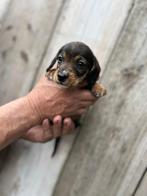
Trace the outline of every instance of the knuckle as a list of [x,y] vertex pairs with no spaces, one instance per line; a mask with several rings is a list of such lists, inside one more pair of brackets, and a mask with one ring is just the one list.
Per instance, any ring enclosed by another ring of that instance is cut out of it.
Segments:
[[53,138],[49,137],[44,137],[46,138],[41,138],[40,142],[43,143],[45,143],[51,140]]
[[55,133],[54,134],[54,138],[56,138],[60,136],[62,134],[58,132],[57,132]]

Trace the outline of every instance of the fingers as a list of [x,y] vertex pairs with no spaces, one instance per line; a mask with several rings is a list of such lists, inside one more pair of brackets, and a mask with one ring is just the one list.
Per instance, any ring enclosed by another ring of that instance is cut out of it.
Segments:
[[40,135],[41,138],[39,138],[43,141],[42,142],[50,141],[48,140],[52,139],[53,135],[53,133],[52,129],[51,124],[48,119],[44,119],[46,120],[43,120],[42,127],[42,135],[40,131],[40,133],[41,137]]
[[76,89],[67,89],[63,90],[67,93],[67,97],[68,96],[70,92],[70,95],[78,100],[83,101],[88,101],[93,102],[97,100],[97,99],[90,90],[80,89],[74,88]]
[[72,118],[65,118],[63,122],[62,134],[65,135],[63,134],[68,134],[72,132],[73,132],[73,131],[75,128],[74,122],[70,119]]
[[44,130],[49,130],[51,126],[48,119],[44,119],[46,120],[43,120],[42,127],[43,125]]
[[88,90],[83,90],[80,92],[82,101],[85,101],[94,102],[98,99]]
[[[53,139],[60,136],[73,132],[73,131],[75,128],[74,122],[70,119],[72,118],[65,118],[63,121],[62,118],[60,115],[56,115],[58,116],[55,116],[53,120],[53,124],[50,123],[48,119],[45,119],[42,124],[43,128],[43,137],[42,142],[44,141],[48,141],[49,139]],[[83,111],[82,109],[81,111]]]
[[60,115],[58,115],[54,117],[53,122],[53,127],[52,125],[53,133],[53,137],[55,137],[55,138],[60,136],[63,135],[73,132],[73,131],[75,128],[74,122],[70,119],[72,118],[65,118],[63,121],[62,118]]
[[21,138],[23,138],[29,141],[36,142],[41,142],[43,143],[55,138],[61,136],[65,134],[71,133],[75,128],[74,122],[70,119],[72,118],[65,118],[63,121],[62,118],[60,115],[56,115],[53,120],[53,125],[48,119],[44,119],[42,123],[42,125],[34,127],[27,131],[27,133]]
[[38,142],[46,142],[57,137],[67,134],[72,133],[75,128],[74,122],[70,119],[72,118],[65,118],[63,121],[62,118],[60,115],[56,115],[53,120],[53,125],[48,119],[44,119],[42,123],[42,130],[41,128],[32,132],[34,134],[31,134],[30,140]]
[[53,122],[53,128],[52,126],[53,130],[53,137],[57,137],[61,135],[62,133],[62,117],[59,115],[58,115],[54,117]]

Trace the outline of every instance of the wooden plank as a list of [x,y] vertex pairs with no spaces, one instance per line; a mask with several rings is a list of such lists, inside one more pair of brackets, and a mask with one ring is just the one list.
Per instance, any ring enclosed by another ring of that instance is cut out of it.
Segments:
[[[51,38],[55,23],[58,18],[59,11],[62,6],[63,1],[61,0],[50,1],[46,0],[30,0],[29,2],[24,0],[18,1],[20,0],[7,1],[9,0],[0,0],[0,25],[1,29],[0,34],[0,105],[24,94],[29,90],[31,86],[41,61]],[[18,167],[14,164],[18,161],[17,159],[20,154],[16,150],[20,147],[22,154],[26,150],[21,148],[21,144],[17,145],[14,157],[16,156],[16,162],[11,165],[11,154],[13,158],[13,148],[6,149],[0,153],[0,167],[3,171],[3,174],[0,175],[0,181],[8,178],[10,183],[9,187],[13,187],[14,183],[10,178],[9,173],[5,172],[6,170],[15,171],[15,166]],[[7,185],[5,186],[0,186],[0,195],[10,195],[10,190]],[[2,167],[3,163],[6,166]],[[4,167],[8,168],[5,170]],[[14,180],[15,178],[13,174]]]
[[147,134],[143,136],[142,139],[138,138],[138,140],[137,147],[131,162],[130,163],[127,171],[123,180],[122,181],[121,185],[117,194],[117,196],[121,196],[126,195],[135,196],[137,190],[140,186],[140,184],[143,179],[142,179],[144,176],[144,172],[146,171],[147,161]]
[[144,176],[138,189],[135,195],[133,196],[146,196],[147,194],[147,171]]
[[[54,33],[54,35],[43,62],[43,66],[41,67],[39,76],[43,73],[46,67],[54,56],[59,48],[64,44],[69,41],[78,40],[82,41],[86,43],[93,49],[99,60],[102,68],[103,66],[103,69],[108,58],[112,51],[118,36],[125,21],[128,15],[127,15],[132,6],[132,1],[102,1],[75,1],[77,2],[73,1],[67,1],[61,14],[61,16]],[[50,169],[48,173],[49,176],[54,176],[53,183],[52,191],[53,191],[59,175],[64,164],[70,151],[73,142],[75,137],[73,134],[72,136],[68,136],[64,138],[60,146],[60,150],[55,160],[48,160],[48,164]],[[51,191],[49,195],[53,195]],[[59,163],[55,165],[56,161]],[[107,36],[108,40],[105,40]],[[92,15],[91,12],[91,8],[92,10]]]
[[[0,32],[2,29],[2,24],[1,24],[5,15],[7,12],[9,8],[10,2],[10,0],[1,0],[0,3]],[[0,153],[0,169],[2,164],[3,164],[3,159],[4,161],[7,151],[7,149],[6,149],[1,152]]]
[[[146,120],[147,118],[147,106],[146,102],[147,98],[147,80],[146,73],[147,75],[146,57],[147,45],[146,26],[147,16],[146,12],[147,8],[147,2],[144,0],[139,0],[134,2],[132,9],[124,27],[120,37],[105,70],[102,79],[102,83],[108,88],[108,96],[99,101],[89,113],[86,117],[79,136],[76,141],[59,180],[54,193],[55,196],[75,196],[90,196],[88,195],[96,196],[100,195],[107,196],[122,196],[127,195],[131,196],[141,176],[146,164],[146,159],[144,155],[146,154],[147,140],[146,132],[147,124]],[[132,181],[132,190],[128,189],[127,179],[129,168],[132,173],[130,173]],[[136,167],[134,161],[139,159]],[[122,186],[124,182],[125,178],[125,186]],[[133,165],[134,170],[130,169]],[[137,179],[133,179],[134,175]],[[135,175],[136,171],[139,172]]]
[[115,1],[107,0],[102,1],[100,0],[93,0],[89,1],[83,0],[79,1],[71,0],[67,1],[65,5],[57,26],[55,30],[53,38],[46,54],[46,56],[43,62],[43,66],[41,68],[40,72],[43,73],[46,66],[51,60],[54,56],[59,48],[64,44],[71,41],[78,41],[76,40],[82,41],[88,44],[92,49],[99,60],[101,67],[104,67],[107,60],[112,51],[120,32],[123,24],[126,19],[131,8],[133,0],[124,0],[123,2],[120,0],[113,0]]
[[42,59],[47,46],[50,40],[56,19],[58,16],[58,11],[62,4],[62,0],[51,1],[45,0],[32,0],[28,2],[24,0],[13,0],[9,6],[9,10],[7,14],[2,22],[2,28],[0,34],[0,104],[7,102],[17,97],[26,93],[30,87],[30,85],[34,79],[34,77]]
[[1,0],[0,3],[0,30],[1,28],[1,22],[8,9],[10,2],[10,0]]
[[[127,14],[131,6],[131,1],[125,0],[122,4],[121,0],[115,0],[112,2],[111,0],[99,1],[101,0],[95,1],[96,0],[88,1],[84,0],[80,1],[76,1],[70,0],[71,1],[66,1],[64,6],[56,28],[53,34],[52,40],[46,53],[46,55],[39,73],[44,73],[44,71],[51,59],[55,54],[60,46],[68,41],[77,40],[84,41],[93,48],[96,54],[98,54],[101,63],[103,67],[109,55],[110,55],[116,40],[119,34],[125,20],[126,20]],[[40,195],[44,196],[48,195],[52,195],[54,188],[63,165],[70,150],[73,141],[75,137],[73,134],[71,137],[68,136],[62,141],[60,150],[57,156],[53,159],[49,158],[52,150],[52,142],[48,143],[44,145],[38,144],[20,143],[14,144],[12,149],[6,161],[10,164],[6,164],[1,173],[2,178],[1,179],[0,188],[3,192],[1,194],[9,195],[11,191],[11,195],[28,196],[28,195],[35,196]],[[25,92],[25,83],[22,92]],[[107,41],[106,38],[109,34],[109,38]],[[41,60],[38,66],[41,65]],[[92,14],[90,13],[92,8]],[[105,34],[106,37],[102,36]],[[110,30],[108,34],[108,29]]]

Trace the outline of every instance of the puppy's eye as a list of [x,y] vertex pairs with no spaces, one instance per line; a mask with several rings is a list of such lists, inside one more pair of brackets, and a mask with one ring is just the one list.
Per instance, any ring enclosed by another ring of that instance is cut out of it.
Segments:
[[77,67],[80,69],[84,69],[85,65],[86,64],[82,61],[80,61],[77,63]]
[[85,64],[82,62],[78,62],[79,67],[80,66],[83,66]]
[[58,64],[61,64],[63,61],[63,57],[62,56],[58,56],[58,57],[57,61],[58,59]]

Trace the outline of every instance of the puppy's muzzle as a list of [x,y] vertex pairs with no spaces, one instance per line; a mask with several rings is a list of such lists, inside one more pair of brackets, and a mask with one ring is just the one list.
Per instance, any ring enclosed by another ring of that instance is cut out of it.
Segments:
[[69,74],[66,70],[62,70],[60,71],[59,69],[58,76],[58,81],[62,83],[66,81],[66,80],[69,76]]

